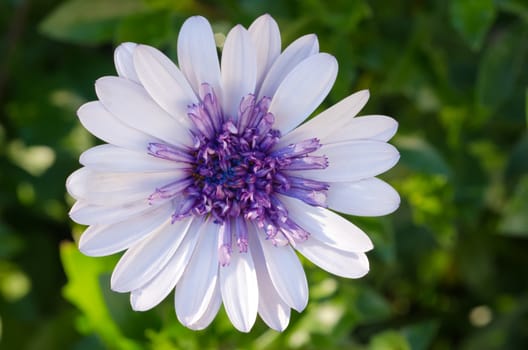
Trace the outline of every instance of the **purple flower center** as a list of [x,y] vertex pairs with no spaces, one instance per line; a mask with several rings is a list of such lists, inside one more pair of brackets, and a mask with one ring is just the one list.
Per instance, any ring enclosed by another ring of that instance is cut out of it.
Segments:
[[242,98],[237,116],[225,116],[213,90],[208,84],[202,84],[200,94],[201,101],[188,107],[188,115],[194,126],[191,131],[195,144],[186,150],[162,143],[149,143],[148,153],[156,157],[187,164],[188,176],[159,188],[149,197],[149,201],[172,199],[176,209],[172,217],[173,222],[189,215],[211,215],[216,223],[221,224],[222,240],[220,247],[220,262],[224,265],[229,263],[233,235],[241,252],[247,251],[247,224],[250,220],[266,231],[267,237],[277,244],[306,240],[309,234],[289,218],[286,210],[276,194],[282,194],[300,199],[311,205],[326,206],[327,184],[293,175],[296,171],[327,168],[328,164],[325,156],[309,155],[322,146],[317,139],[310,139],[278,149],[274,148],[281,135],[279,131],[272,128],[275,118],[268,110],[271,99],[264,97],[257,101],[254,95],[250,94]]

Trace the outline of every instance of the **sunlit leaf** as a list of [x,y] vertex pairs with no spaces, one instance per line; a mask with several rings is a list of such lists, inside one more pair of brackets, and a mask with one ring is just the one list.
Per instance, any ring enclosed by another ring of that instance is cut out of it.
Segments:
[[31,282],[28,277],[24,272],[19,269],[19,267],[11,263],[1,260],[0,261],[0,294],[3,298],[9,302],[13,302],[17,301],[25,296],[30,291],[31,287]]
[[372,339],[369,345],[368,350],[411,350],[410,345],[404,336],[396,331],[389,330],[375,335]]
[[8,154],[12,161],[19,166],[34,176],[38,176],[44,173],[48,168],[52,166],[56,158],[54,150],[47,146],[42,145],[36,146],[26,146],[19,140],[15,140],[8,145]]
[[104,273],[108,273],[113,267],[115,263],[115,258],[111,257],[94,259],[83,255],[72,242],[63,242],[60,248],[61,258],[68,281],[63,291],[64,297],[71,302],[81,310],[88,323],[88,332],[95,332],[103,339],[105,343],[117,348],[122,349],[133,350],[140,349],[139,345],[124,337],[109,313],[107,306],[105,303],[99,282],[99,276]]

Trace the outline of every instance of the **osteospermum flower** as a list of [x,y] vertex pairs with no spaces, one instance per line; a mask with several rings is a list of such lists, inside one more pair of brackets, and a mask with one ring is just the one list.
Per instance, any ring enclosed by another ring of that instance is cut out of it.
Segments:
[[399,157],[397,150],[386,142],[394,135],[398,125],[392,118],[381,116],[354,117],[367,101],[369,94],[366,90],[354,94],[300,126],[326,96],[336,79],[337,63],[333,56],[319,52],[316,35],[302,36],[282,51],[278,25],[269,15],[263,15],[247,29],[238,25],[227,34],[219,64],[212,28],[204,17],[191,17],[183,24],[178,39],[178,66],[159,51],[149,46],[126,43],[115,49],[115,61],[118,77],[101,77],[95,84],[98,101],[86,103],[77,111],[81,122],[91,133],[107,143],[87,150],[80,157],[82,167],[67,179],[68,192],[77,200],[70,213],[73,220],[89,226],[79,240],[80,251],[91,256],[105,256],[125,250],[111,277],[111,288],[118,292],[130,292],[133,310],[147,310],[158,304],[174,290],[176,314],[181,323],[192,329],[202,329],[209,325],[222,304],[233,325],[241,331],[250,331],[258,313],[271,328],[282,330],[288,325],[291,308],[301,312],[307,304],[308,290],[305,274],[295,250],[330,273],[347,278],[359,278],[367,273],[369,264],[365,253],[374,246],[362,230],[329,209],[353,215],[376,216],[393,212],[399,205],[399,195],[386,183],[374,177],[394,166]]

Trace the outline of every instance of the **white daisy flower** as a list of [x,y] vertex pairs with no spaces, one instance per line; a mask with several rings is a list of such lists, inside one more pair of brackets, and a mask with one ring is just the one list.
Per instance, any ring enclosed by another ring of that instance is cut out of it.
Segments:
[[368,100],[368,90],[353,94],[309,121],[300,125],[326,97],[335,80],[338,67],[334,56],[319,52],[317,37],[311,34],[299,38],[282,51],[279,29],[272,17],[264,14],[247,29],[238,25],[228,33],[219,62],[212,28],[204,17],[191,17],[182,26],[178,40],[178,66],[159,51],[149,46],[125,42],[115,50],[115,62],[118,75],[99,78],[95,85],[98,100],[84,104],[77,112],[81,122],[93,135],[108,143],[88,149],[79,159],[83,166],[67,179],[67,191],[77,200],[70,213],[74,221],[89,226],[79,240],[80,251],[89,256],[105,256],[125,250],[111,277],[111,288],[118,292],[130,292],[132,309],[151,310],[174,290],[176,316],[182,324],[192,329],[203,329],[210,324],[222,304],[233,325],[241,331],[249,332],[258,315],[272,328],[281,331],[287,327],[291,308],[300,312],[306,307],[308,299],[307,279],[295,250],[320,267],[337,276],[359,278],[368,272],[369,264],[365,253],[373,248],[371,241],[362,230],[329,209],[353,215],[376,216],[391,213],[399,206],[399,196],[393,188],[375,176],[393,167],[399,159],[398,151],[386,142],[396,133],[397,123],[390,117],[378,115],[355,117]]

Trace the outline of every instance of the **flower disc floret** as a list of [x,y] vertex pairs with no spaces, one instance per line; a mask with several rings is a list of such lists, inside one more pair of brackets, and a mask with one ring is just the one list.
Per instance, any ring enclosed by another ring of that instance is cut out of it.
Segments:
[[[274,115],[268,111],[270,102],[269,97],[264,97],[257,101],[252,93],[242,98],[237,116],[225,116],[214,91],[208,84],[203,83],[200,92],[200,103],[188,106],[188,115],[194,126],[192,132],[194,145],[186,150],[180,150],[166,144],[149,144],[149,155],[178,162],[183,160],[188,163],[188,176],[157,189],[149,198],[151,202],[157,200],[178,199],[178,206],[173,215],[173,222],[191,215],[205,216],[212,215],[216,224],[224,224],[228,221],[234,220],[239,227],[243,226],[239,219],[247,220],[266,230],[268,238],[276,239],[278,233],[283,232],[288,239],[307,240],[308,234],[292,221],[276,196],[281,193],[294,196],[312,205],[325,205],[328,185],[324,182],[299,178],[288,174],[289,171],[327,168],[328,164],[325,156],[309,156],[321,146],[317,139],[310,139],[276,150],[272,150],[280,138],[280,131],[273,129]],[[247,245],[247,230],[243,228],[237,230],[240,251],[245,253]],[[231,250],[231,241],[225,241],[223,253],[228,255]]]

